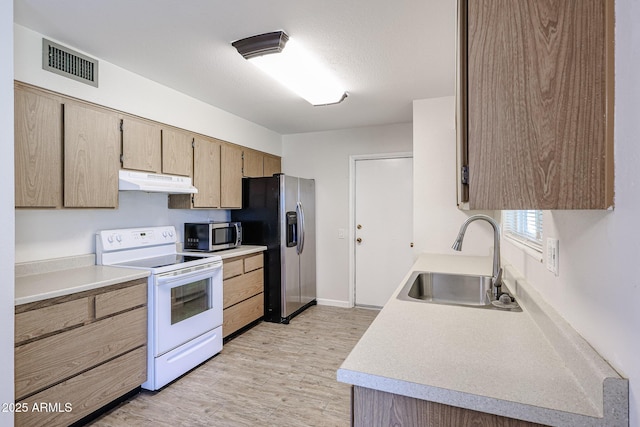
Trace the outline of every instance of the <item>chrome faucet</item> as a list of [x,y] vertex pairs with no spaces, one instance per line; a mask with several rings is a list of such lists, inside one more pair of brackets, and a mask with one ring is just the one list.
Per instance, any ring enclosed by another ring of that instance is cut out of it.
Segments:
[[492,292],[495,300],[499,299],[501,294],[502,278],[502,269],[500,266],[500,235],[499,226],[494,219],[486,215],[478,214],[470,217],[463,223],[457,237],[453,243],[452,248],[457,251],[461,251],[463,239],[468,225],[472,222],[478,220],[485,220],[493,227],[494,235],[494,242],[492,284]]

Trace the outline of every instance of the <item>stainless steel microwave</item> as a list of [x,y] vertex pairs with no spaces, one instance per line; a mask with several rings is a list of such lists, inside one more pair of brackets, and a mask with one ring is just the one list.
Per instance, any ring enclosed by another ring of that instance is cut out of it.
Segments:
[[184,228],[184,249],[195,251],[214,251],[233,248],[240,246],[242,242],[242,227],[240,222],[208,222],[206,223],[185,223]]

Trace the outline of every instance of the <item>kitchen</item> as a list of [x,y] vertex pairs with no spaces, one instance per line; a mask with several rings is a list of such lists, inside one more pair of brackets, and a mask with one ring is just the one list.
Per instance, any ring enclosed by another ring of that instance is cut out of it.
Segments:
[[[336,229],[348,227],[348,156],[362,154],[413,151],[414,163],[429,166],[416,169],[414,176],[414,252],[447,252],[459,226],[468,215],[457,210],[453,196],[441,183],[455,164],[453,87],[440,95],[414,101],[412,122],[329,131],[276,133],[246,122],[105,62],[104,83],[119,81],[126,89],[110,86],[93,101],[119,106],[126,94],[127,109],[143,110],[158,120],[172,121],[177,113],[162,107],[179,104],[181,110],[198,114],[183,114],[180,124],[186,128],[201,129],[203,116],[219,118],[207,121],[215,130],[200,130],[248,144],[253,139],[260,139],[263,150],[283,155],[283,170],[292,175],[309,175],[328,186],[319,194],[318,205],[328,204],[323,194],[336,195],[330,212],[324,212],[324,240],[318,242],[318,295],[326,303],[347,305],[350,298],[348,287],[343,284],[349,281],[348,244],[333,237]],[[616,121],[615,132],[616,168],[616,205],[614,211],[548,211],[544,212],[545,234],[561,240],[561,273],[557,278],[507,243],[503,245],[504,259],[519,269],[544,297],[609,363],[630,379],[630,425],[640,424],[636,379],[640,377],[636,356],[639,350],[636,330],[640,320],[633,304],[638,298],[636,257],[638,252],[636,219],[640,206],[632,174],[639,151],[632,139],[639,129],[636,119],[638,86],[634,79],[640,66],[637,59],[638,35],[632,27],[639,13],[634,1],[621,0],[616,3]],[[3,246],[2,272],[7,279],[3,288],[3,325],[13,323],[13,263],[92,252],[91,236],[97,229],[128,226],[134,213],[152,207],[160,212],[151,225],[204,219],[200,213],[166,210],[163,198],[156,195],[121,195],[119,211],[27,211],[16,213],[9,196],[4,197],[0,217],[7,226],[15,224],[16,240]],[[53,83],[43,76],[33,52],[39,52],[40,35],[20,26],[13,27],[13,5],[3,4],[2,52],[15,61],[6,61],[2,70],[3,93],[13,92],[13,78],[86,98],[84,90],[66,83]],[[2,336],[3,384],[12,384],[13,336],[3,327]],[[2,146],[4,194],[13,194],[12,150],[9,143]],[[2,96],[3,138],[11,142],[13,125],[11,96]],[[491,248],[489,234],[479,236],[464,249],[466,254],[486,255]],[[453,36],[455,6],[451,5],[442,21],[451,22],[448,35]],[[226,220],[224,211],[209,211],[213,219]],[[13,401],[9,392],[1,401]]]

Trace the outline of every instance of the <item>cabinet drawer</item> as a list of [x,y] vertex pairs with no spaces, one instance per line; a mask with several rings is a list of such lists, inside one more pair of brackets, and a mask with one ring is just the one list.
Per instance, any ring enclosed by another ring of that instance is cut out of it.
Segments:
[[223,336],[226,337],[252,322],[260,318],[264,315],[264,297],[263,292],[246,300],[232,306],[224,310],[223,315]]
[[[15,426],[66,426],[80,419],[134,389],[146,380],[146,345],[45,390],[18,403],[25,404],[29,411],[15,413]],[[60,405],[57,411],[52,410],[40,412],[32,412],[33,405],[43,402]],[[70,404],[71,411],[65,412],[65,404]]]
[[223,309],[244,300],[264,291],[263,276],[263,270],[255,270],[255,271],[236,277],[227,280],[223,282]]
[[110,315],[136,307],[147,304],[147,282],[145,282],[132,286],[96,295],[95,300],[95,315],[96,319]]
[[18,400],[27,395],[38,391],[50,385],[68,378],[105,361],[145,344],[147,330],[146,325],[147,313],[146,306],[128,312],[45,338],[15,348],[15,395]]
[[241,275],[243,272],[243,259],[236,259],[229,261],[223,261],[223,280],[233,277]]
[[74,300],[16,314],[15,319],[15,344],[54,332],[85,323],[89,318],[89,305],[88,298],[81,298]]
[[245,273],[258,269],[263,268],[263,255],[261,252],[260,254],[248,257],[244,259],[244,271]]

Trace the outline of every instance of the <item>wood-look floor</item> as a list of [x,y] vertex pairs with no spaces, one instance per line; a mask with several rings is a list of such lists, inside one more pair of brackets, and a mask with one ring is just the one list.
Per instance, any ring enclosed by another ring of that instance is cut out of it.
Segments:
[[350,386],[336,381],[336,371],[379,311],[359,308],[349,309],[324,306],[312,306],[286,325],[263,322],[225,344],[221,353],[156,393],[144,391],[93,422],[92,426],[101,427],[130,426],[275,426],[282,427],[321,426],[348,426],[350,421]]

